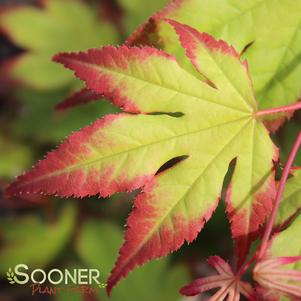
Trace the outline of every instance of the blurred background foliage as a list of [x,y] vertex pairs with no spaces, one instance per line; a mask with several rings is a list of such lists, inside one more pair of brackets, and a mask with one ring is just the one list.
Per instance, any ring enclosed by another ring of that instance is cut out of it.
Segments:
[[[97,101],[65,111],[54,111],[54,106],[80,88],[82,84],[74,78],[72,73],[50,60],[53,55],[61,51],[81,50],[108,44],[122,44],[129,35],[152,14],[166,4],[168,0],[71,0],[15,1],[0,1],[0,112],[0,193],[13,178],[28,168],[72,132],[79,129],[105,114],[116,112],[116,108],[104,100]],[[108,199],[89,198],[80,200],[66,200],[42,196],[28,196],[6,200],[0,195],[0,271],[1,277],[0,300],[69,300],[108,300],[102,288],[99,297],[79,294],[50,297],[43,295],[32,296],[29,287],[9,285],[5,277],[7,269],[19,263],[24,263],[33,268],[74,267],[99,268],[103,282],[112,268],[122,241],[122,227],[131,208],[131,202],[136,193],[130,194],[118,194]],[[189,246],[185,246],[178,252],[167,258],[147,264],[133,272],[113,292],[111,300],[116,301],[138,300],[175,301],[184,299],[178,294],[178,289],[192,278],[211,273],[204,260],[209,255],[219,254],[224,257],[230,257],[232,246],[228,223],[222,204],[197,240]],[[284,163],[300,126],[301,114],[295,114],[290,123],[286,123],[273,137],[281,149],[281,161]],[[297,163],[301,165],[301,156],[298,154]],[[199,297],[194,300],[206,300],[206,297]]]

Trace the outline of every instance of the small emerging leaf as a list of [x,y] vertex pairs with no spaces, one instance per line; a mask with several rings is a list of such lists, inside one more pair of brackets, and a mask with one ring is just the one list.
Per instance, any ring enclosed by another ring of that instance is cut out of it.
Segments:
[[194,281],[190,284],[184,287],[180,291],[182,295],[189,296],[194,296],[208,291],[213,289],[220,288],[208,301],[222,301],[227,298],[228,301],[236,301],[240,300],[240,295],[245,296],[248,300],[252,301],[256,300],[254,292],[250,284],[242,281],[234,274],[229,264],[221,258],[217,256],[209,257],[208,263],[216,269],[218,273],[218,275],[201,278]]
[[290,297],[297,300],[301,297],[301,244],[300,233],[301,219],[300,215],[287,229],[277,234],[275,234],[271,240],[269,248],[263,259],[257,263],[254,269],[254,278],[263,289],[261,289],[261,293],[265,299],[263,300],[282,300],[282,297]]

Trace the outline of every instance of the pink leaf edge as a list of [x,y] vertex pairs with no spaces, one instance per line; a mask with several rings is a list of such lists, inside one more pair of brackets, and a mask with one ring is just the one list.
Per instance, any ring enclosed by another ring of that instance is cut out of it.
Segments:
[[[54,195],[62,197],[70,197],[72,196],[82,198],[87,196],[98,195],[102,197],[107,197],[117,192],[129,192],[139,188],[146,184],[154,175],[147,175],[139,176],[133,179],[127,179],[126,175],[121,175],[113,180],[111,180],[115,167],[113,166],[108,166],[101,171],[95,170],[91,170],[85,175],[83,171],[77,170],[65,170],[66,167],[73,164],[77,164],[80,159],[86,155],[89,155],[90,151],[85,145],[93,134],[100,131],[108,126],[118,118],[134,118],[134,115],[130,115],[125,113],[107,115],[92,124],[73,134],[55,150],[49,152],[45,158],[37,163],[37,165],[30,171],[25,173],[17,178],[17,180],[7,187],[5,194],[6,198],[22,194],[38,193],[46,195]],[[106,137],[99,137],[97,143],[101,144],[106,142]],[[80,153],[80,158],[76,157]]]
[[177,33],[180,39],[181,43],[186,50],[187,56],[193,61],[195,61],[195,57],[194,50],[196,46],[195,43],[197,41],[203,44],[207,48],[212,51],[220,51],[225,54],[233,56],[239,60],[240,55],[235,49],[235,48],[223,40],[217,40],[212,36],[204,32],[200,32],[197,30],[189,26],[170,19],[166,19],[164,20],[173,27]]
[[133,60],[138,60],[142,62],[154,56],[158,56],[166,58],[170,60],[175,60],[174,57],[158,49],[150,47],[143,47],[143,48],[123,46],[118,47],[110,46],[105,46],[103,47],[90,49],[86,52],[59,53],[53,57],[54,61],[62,64],[67,68],[73,70],[76,77],[77,77],[86,83],[86,88],[93,91],[97,94],[102,95],[124,111],[131,113],[143,113],[141,108],[140,108],[130,99],[122,93],[122,87],[116,87],[114,79],[99,68],[95,67],[96,66],[108,68],[117,68],[123,70],[129,69],[129,62]]
[[68,97],[64,100],[58,103],[55,107],[56,110],[65,110],[73,107],[76,106],[89,103],[93,101],[95,101],[103,97],[102,95],[95,92],[86,88],[84,88],[74,93],[70,96]]
[[[138,195],[134,202],[134,207],[127,221],[124,243],[120,250],[118,258],[108,280],[107,291],[109,296],[113,287],[132,270],[137,266],[145,263],[153,259],[166,256],[170,253],[179,249],[185,242],[190,243],[195,239],[206,223],[210,219],[218,204],[220,196],[208,211],[198,218],[194,220],[189,220],[184,216],[177,216],[174,220],[172,229],[164,226],[158,230],[158,233],[153,233],[149,238],[149,234],[152,232],[152,224],[146,220],[154,220],[158,214],[153,205],[152,191],[156,186],[156,176],[143,189],[142,193]],[[149,241],[143,241],[147,236]],[[148,219],[145,219],[146,214]]]
[[163,9],[158,11],[151,16],[148,21],[138,27],[138,28],[126,41],[126,45],[144,45],[142,46],[148,45],[152,45],[151,41],[150,40],[150,36],[154,36],[158,25],[158,21],[165,18],[168,14],[173,12],[177,10],[183,4],[185,0],[171,0]]

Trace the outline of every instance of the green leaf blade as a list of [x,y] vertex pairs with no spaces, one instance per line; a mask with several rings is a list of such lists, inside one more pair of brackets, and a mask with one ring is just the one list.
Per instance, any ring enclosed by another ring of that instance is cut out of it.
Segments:
[[[193,27],[202,32],[209,33],[217,39],[223,39],[235,47],[242,57],[248,61],[249,68],[254,84],[254,91],[260,109],[283,106],[296,102],[300,96],[300,86],[301,66],[300,62],[301,44],[301,22],[301,2],[292,0],[283,1],[263,0],[249,0],[243,1],[237,0],[223,1],[215,0],[211,1],[197,0],[178,1],[173,0],[164,9],[153,15],[149,22],[137,30],[128,40],[128,45],[151,45],[161,48],[177,57],[178,61],[187,68],[187,61],[175,35],[163,19],[170,19]],[[267,119],[278,119],[273,116]],[[198,17],[201,11],[202,17]]]
[[292,171],[292,177],[288,179],[285,186],[282,199],[280,205],[277,215],[275,223],[279,226],[286,224],[296,217],[300,210],[301,206],[301,169],[299,168]]

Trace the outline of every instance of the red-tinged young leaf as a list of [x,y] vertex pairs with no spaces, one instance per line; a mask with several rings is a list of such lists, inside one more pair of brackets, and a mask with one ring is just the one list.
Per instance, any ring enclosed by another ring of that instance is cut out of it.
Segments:
[[63,110],[79,105],[85,104],[99,99],[103,97],[100,95],[91,90],[87,89],[88,88],[84,88],[70,96],[61,102],[54,107],[58,110]]
[[300,216],[285,230],[275,234],[269,242],[268,248],[263,257],[256,265],[253,271],[253,278],[261,287],[260,292],[264,299],[268,301],[278,301],[287,300],[284,298],[288,298],[291,300],[301,300],[301,260],[300,235],[300,229],[301,221]]
[[244,295],[249,301],[256,300],[255,293],[250,284],[246,282],[241,281],[233,272],[229,264],[221,258],[217,256],[209,257],[208,263],[218,271],[218,275],[201,278],[194,281],[190,284],[180,289],[180,293],[186,296],[194,296],[206,292],[210,290],[220,288],[208,301],[222,301],[227,298],[228,301],[240,301],[240,295]]
[[[181,40],[185,40],[184,33],[191,36],[193,43],[182,44],[188,53],[194,53],[191,67],[201,71],[190,72],[180,66],[174,57],[156,49],[148,47],[115,47],[109,46],[77,53],[62,53],[54,59],[75,71],[76,76],[86,82],[86,88],[100,94],[129,113],[108,116],[72,135],[56,150],[51,153],[31,171],[22,176],[8,188],[7,194],[16,194],[30,192],[82,197],[93,195],[107,196],[119,191],[128,191],[143,187],[142,193],[135,199],[133,211],[128,219],[124,245],[108,282],[107,291],[111,291],[112,287],[135,267],[155,258],[165,256],[181,247],[182,243],[194,240],[215,209],[219,200],[224,178],[230,162],[236,157],[236,166],[231,184],[230,215],[234,237],[243,239],[245,247],[241,259],[246,255],[250,232],[256,233],[271,209],[274,183],[272,159],[277,159],[277,151],[260,119],[256,117],[257,104],[253,94],[251,81],[245,64],[241,63],[238,56],[233,48],[204,34],[198,34],[192,29],[176,23]],[[177,158],[182,160],[168,169],[158,172],[165,163]],[[208,79],[205,83],[204,76]]]
[[292,264],[301,261],[301,256],[293,256],[291,257],[282,257],[270,259],[266,259],[261,261],[257,263],[254,269],[254,278],[261,287],[267,290],[270,290],[276,294],[282,294],[293,297],[297,298],[301,298],[301,271],[284,269],[282,267],[286,265]]
[[272,133],[276,133],[284,124],[284,123],[292,118],[294,114],[294,111],[291,112],[278,115],[277,119],[271,120],[267,120],[264,122],[266,126]]

